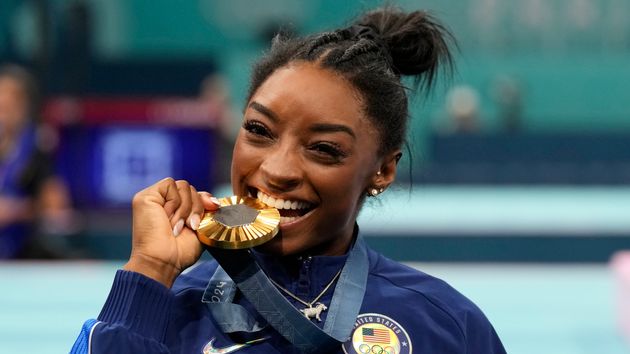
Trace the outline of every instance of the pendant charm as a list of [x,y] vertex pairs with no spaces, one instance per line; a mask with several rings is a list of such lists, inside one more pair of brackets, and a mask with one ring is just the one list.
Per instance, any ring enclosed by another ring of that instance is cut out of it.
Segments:
[[321,320],[320,316],[323,311],[327,310],[327,306],[322,303],[318,302],[317,302],[314,307],[311,305],[307,308],[300,310],[305,316],[309,320],[313,318],[317,319],[320,323],[322,321]]

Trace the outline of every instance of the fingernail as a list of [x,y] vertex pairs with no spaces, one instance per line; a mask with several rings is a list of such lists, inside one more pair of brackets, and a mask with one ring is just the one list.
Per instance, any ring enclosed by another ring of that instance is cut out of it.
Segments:
[[173,232],[174,236],[178,236],[181,232],[183,230],[184,224],[184,220],[182,219],[180,219],[175,225],[173,228]]
[[200,216],[197,214],[193,214],[189,219],[189,224],[191,229],[196,231],[198,229],[200,222]]
[[210,200],[212,202],[215,204],[220,206],[220,201],[215,197],[211,197]]

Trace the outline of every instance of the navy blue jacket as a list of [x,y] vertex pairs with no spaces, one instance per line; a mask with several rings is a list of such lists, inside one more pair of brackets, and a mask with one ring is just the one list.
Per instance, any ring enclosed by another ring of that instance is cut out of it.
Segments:
[[[215,261],[201,264],[179,277],[171,290],[156,282],[139,274],[120,270],[116,275],[110,294],[97,320],[86,321],[71,353],[231,353],[292,353],[296,350],[270,327],[254,334],[226,335],[220,331],[206,304],[201,301],[209,280],[218,266]],[[465,297],[441,280],[393,261],[369,249],[369,271],[365,296],[351,336],[335,353],[380,353],[499,354],[505,351],[495,331],[480,309]],[[270,277],[300,298],[309,301],[318,295],[344,264],[346,256],[330,257],[320,256],[303,259],[279,259],[257,253],[257,258],[262,267]],[[252,306],[241,296],[236,295],[234,302],[251,310]],[[319,300],[328,306],[332,298],[331,289]],[[299,302],[287,297],[298,308],[304,308]],[[264,338],[264,340],[244,345],[247,341]],[[320,326],[325,322],[325,310],[321,322],[313,321]],[[291,274],[286,269],[298,270]]]

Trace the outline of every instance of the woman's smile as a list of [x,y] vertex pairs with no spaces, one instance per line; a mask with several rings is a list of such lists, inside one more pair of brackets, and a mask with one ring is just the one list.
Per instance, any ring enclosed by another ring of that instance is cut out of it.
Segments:
[[265,204],[276,209],[280,212],[280,225],[281,229],[291,224],[296,223],[316,208],[316,204],[295,197],[287,196],[278,196],[267,193],[253,187],[248,189],[249,196],[254,197],[258,199]]

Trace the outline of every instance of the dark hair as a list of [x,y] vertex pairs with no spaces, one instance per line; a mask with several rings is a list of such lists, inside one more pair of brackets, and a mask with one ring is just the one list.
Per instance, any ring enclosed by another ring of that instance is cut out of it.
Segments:
[[273,39],[271,48],[254,66],[248,96],[248,102],[261,84],[276,70],[294,61],[316,62],[322,67],[340,74],[350,82],[361,94],[365,112],[370,118],[381,135],[380,153],[392,151],[401,147],[406,133],[408,116],[408,102],[406,89],[401,82],[401,76],[415,76],[415,85],[427,92],[432,88],[438,71],[438,67],[445,63],[447,69],[452,70],[452,59],[448,43],[455,41],[447,29],[426,12],[418,11],[406,13],[396,8],[386,7],[366,13],[350,27],[303,38],[294,38],[278,35]]

